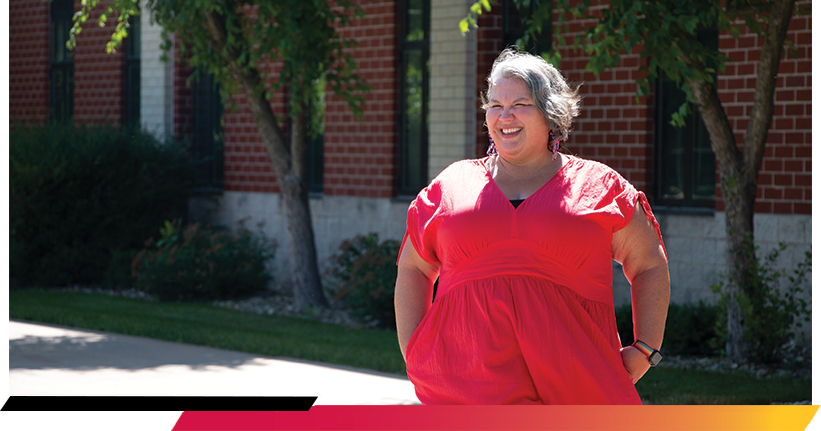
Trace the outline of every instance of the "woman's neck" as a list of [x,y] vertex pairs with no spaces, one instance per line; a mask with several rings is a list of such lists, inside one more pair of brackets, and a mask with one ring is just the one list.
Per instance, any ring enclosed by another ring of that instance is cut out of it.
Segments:
[[488,170],[500,190],[510,199],[525,199],[538,190],[556,174],[568,159],[561,155],[555,160],[549,157],[545,160],[526,163],[513,163],[497,155],[488,157]]

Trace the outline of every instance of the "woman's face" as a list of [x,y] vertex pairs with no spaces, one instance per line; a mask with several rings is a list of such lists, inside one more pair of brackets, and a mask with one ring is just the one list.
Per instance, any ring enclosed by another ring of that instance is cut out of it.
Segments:
[[496,81],[488,96],[488,107],[486,113],[486,120],[490,135],[493,139],[500,156],[509,162],[524,163],[533,162],[545,157],[550,157],[550,152],[548,147],[549,129],[542,114],[536,106],[524,81],[518,78],[502,78]]

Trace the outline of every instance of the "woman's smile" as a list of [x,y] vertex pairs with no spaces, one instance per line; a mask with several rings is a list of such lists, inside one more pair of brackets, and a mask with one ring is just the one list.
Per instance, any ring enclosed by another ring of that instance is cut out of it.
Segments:
[[502,133],[505,137],[509,137],[513,135],[514,135],[522,130],[522,128],[504,128],[502,129]]
[[495,143],[500,156],[508,160],[525,163],[543,159],[551,154],[548,145],[549,130],[544,116],[535,103],[526,84],[520,78],[502,78],[495,82],[491,92],[488,96],[488,105],[486,113],[486,119],[489,132]]

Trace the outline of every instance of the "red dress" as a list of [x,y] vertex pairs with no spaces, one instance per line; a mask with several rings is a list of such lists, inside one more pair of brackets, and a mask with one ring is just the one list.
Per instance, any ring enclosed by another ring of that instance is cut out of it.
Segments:
[[408,374],[423,404],[638,404],[642,403],[621,361],[619,336],[616,329],[612,285],[612,234],[628,224],[638,200],[662,236],[644,196],[613,170],[603,164],[565,155],[569,159],[556,175],[515,209],[495,183],[481,159],[456,162],[442,172],[412,202],[408,212],[406,236],[425,261],[442,266],[435,301],[411,337],[406,352]]

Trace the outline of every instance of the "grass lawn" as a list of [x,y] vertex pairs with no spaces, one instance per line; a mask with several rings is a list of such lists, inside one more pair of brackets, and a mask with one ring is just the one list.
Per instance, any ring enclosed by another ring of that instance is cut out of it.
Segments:
[[744,372],[722,373],[661,367],[657,367],[650,370],[636,385],[638,391],[645,404],[681,405],[726,404],[742,405],[784,403],[803,401],[810,401],[812,397],[812,384],[810,379],[803,380],[784,378],[770,378],[758,379]]
[[241,312],[201,303],[153,302],[105,295],[74,292],[31,290],[10,290],[9,295],[9,313],[11,318],[153,338],[271,356],[289,357],[358,367],[404,375],[405,370],[395,331],[350,328],[306,319],[259,315]]
[[[399,352],[395,331],[349,328],[303,319],[251,314],[198,303],[161,303],[97,294],[72,292],[29,290],[11,290],[9,294],[9,318],[155,338],[271,356],[279,356],[345,365],[399,374],[405,374],[404,362]],[[647,404],[759,404],[784,403],[810,400],[812,395],[812,381],[780,378],[757,379],[741,372],[727,374],[659,367],[649,371],[637,385],[640,396]]]

